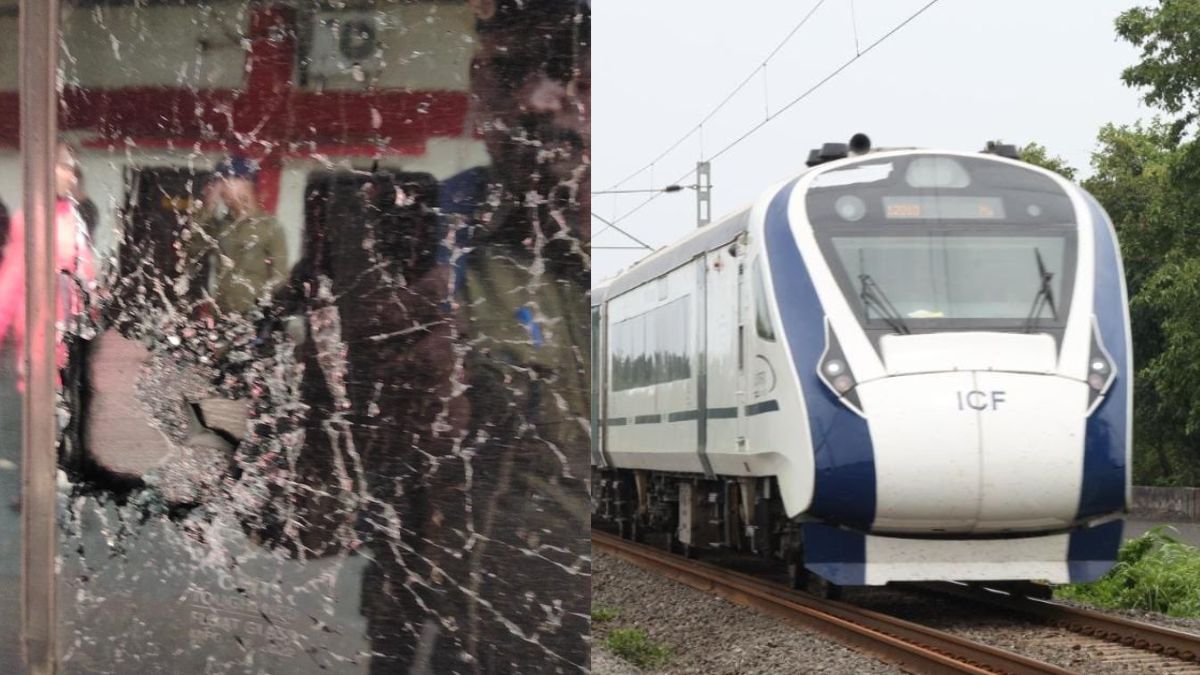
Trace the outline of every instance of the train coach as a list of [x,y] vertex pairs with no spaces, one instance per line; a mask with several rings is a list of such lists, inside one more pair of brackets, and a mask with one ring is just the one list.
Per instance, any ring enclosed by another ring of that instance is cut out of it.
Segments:
[[1081,582],[1098,578],[1114,564],[1130,494],[1132,373],[1128,305],[1119,250],[1111,221],[1090,194],[1053,172],[1021,162],[1009,145],[972,153],[919,149],[875,150],[863,135],[813,151],[805,171],[771,188],[750,205],[657,252],[592,291],[594,517],[635,538],[657,534],[685,552],[716,547],[743,549],[786,561],[795,584],[825,588],[925,580]]

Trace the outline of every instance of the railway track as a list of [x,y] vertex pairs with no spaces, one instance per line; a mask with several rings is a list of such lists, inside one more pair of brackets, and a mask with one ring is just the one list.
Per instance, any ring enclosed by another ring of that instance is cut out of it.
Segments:
[[[840,602],[824,600],[782,585],[721,567],[673,555],[653,547],[634,543],[593,529],[592,538],[595,549],[620,557],[645,569],[731,601],[810,628],[912,671],[935,673],[1072,673],[1064,668],[883,613]],[[1042,624],[1069,630],[1090,639],[1112,644],[1100,658],[1107,663],[1120,663],[1130,672],[1200,673],[1200,636],[1080,608],[1000,593],[976,586],[949,583],[919,584],[918,589],[965,599],[1025,617]],[[1064,650],[1079,647],[1059,638]]]
[[1172,629],[1086,609],[1030,598],[1000,593],[975,585],[940,582],[918,585],[919,588],[946,595],[952,595],[1035,618],[1040,622],[1066,629],[1079,634],[1196,664],[1196,671],[1200,672],[1200,636]]
[[839,641],[911,670],[924,673],[994,673],[1067,675],[1072,671],[880,613],[837,602],[824,600],[740,573],[673,555],[651,547],[626,541],[610,534],[592,530],[593,548],[619,557],[640,567],[706,592],[714,593],[731,601],[816,630]]

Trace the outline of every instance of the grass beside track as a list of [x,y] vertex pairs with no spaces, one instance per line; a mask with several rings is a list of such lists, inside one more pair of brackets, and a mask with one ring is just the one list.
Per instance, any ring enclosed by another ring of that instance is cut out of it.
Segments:
[[1166,533],[1166,526],[1159,526],[1139,537],[1128,541],[1121,547],[1117,563],[1107,575],[1093,583],[1065,585],[1056,589],[1054,596],[1089,604],[1106,609],[1132,609],[1159,612],[1170,616],[1195,618],[1200,617],[1200,548],[1182,542]]
[[593,606],[591,610],[591,618],[594,623],[605,623],[613,620],[619,615],[616,609],[604,606]]
[[[652,670],[664,666],[670,661],[671,651],[667,646],[657,644],[650,640],[646,632],[640,628],[608,626],[603,632],[603,644],[615,655],[642,669]],[[616,608],[598,605],[591,608],[591,617],[594,624],[609,624],[615,622],[621,613]]]
[[611,652],[642,669],[652,669],[667,665],[671,655],[668,647],[652,642],[644,631],[638,628],[614,628],[608,634],[605,640],[605,644]]

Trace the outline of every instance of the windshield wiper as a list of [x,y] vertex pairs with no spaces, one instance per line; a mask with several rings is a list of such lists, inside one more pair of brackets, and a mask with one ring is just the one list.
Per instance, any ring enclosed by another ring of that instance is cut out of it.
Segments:
[[1039,275],[1041,280],[1039,289],[1035,297],[1025,324],[1025,333],[1033,332],[1044,307],[1049,306],[1053,320],[1058,320],[1051,284],[1054,273],[1047,270],[1039,249],[1035,247],[1035,254]]
[[878,311],[881,317],[897,334],[912,334],[902,316],[883,292],[881,288],[869,274],[860,274],[860,296],[867,311],[866,318],[869,319],[870,308],[874,306]]

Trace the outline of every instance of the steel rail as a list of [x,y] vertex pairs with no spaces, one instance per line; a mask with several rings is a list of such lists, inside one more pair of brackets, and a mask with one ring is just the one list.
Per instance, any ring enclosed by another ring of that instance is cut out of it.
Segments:
[[919,584],[918,587],[939,593],[957,596],[1031,616],[1043,622],[1081,634],[1186,661],[1200,661],[1200,636],[1185,632],[1086,609],[1033,598],[998,593],[979,586],[944,582]]
[[1064,675],[1072,672],[1059,667],[880,613],[839,602],[824,600],[740,573],[670,554],[655,548],[627,541],[610,534],[592,530],[592,541],[595,549],[621,558],[647,570],[731,601],[816,630],[838,641],[903,667],[924,673],[1010,673],[1015,674],[1050,673]]

